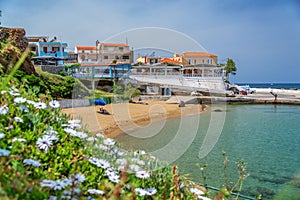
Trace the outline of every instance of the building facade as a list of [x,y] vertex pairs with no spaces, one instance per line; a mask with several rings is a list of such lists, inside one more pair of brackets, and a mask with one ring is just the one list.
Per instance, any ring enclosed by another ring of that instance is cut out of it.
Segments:
[[129,64],[133,63],[133,52],[129,47],[127,44],[104,43],[97,42],[95,46],[76,46],[75,48],[75,52],[78,56],[78,62],[81,63],[98,63],[105,64],[120,63],[118,64],[125,63],[129,63]]
[[[43,65],[52,64],[59,65],[63,65],[64,63],[63,61],[68,57],[68,53],[64,51],[66,49],[68,45],[64,42],[58,41],[56,37],[55,37],[49,41],[47,36],[38,36],[36,37],[27,37],[28,43],[31,50],[35,55],[34,59],[32,59],[39,62],[37,63]],[[51,61],[56,61],[54,62]]]

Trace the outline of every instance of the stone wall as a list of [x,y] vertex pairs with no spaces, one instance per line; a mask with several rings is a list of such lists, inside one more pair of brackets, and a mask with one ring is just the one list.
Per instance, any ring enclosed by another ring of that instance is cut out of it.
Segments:
[[54,74],[59,74],[60,71],[65,71],[65,70],[64,66],[49,66],[43,65],[45,66],[41,66],[42,71],[48,72]]
[[91,105],[91,104],[90,100],[86,99],[68,99],[66,100],[60,100],[59,102],[61,107],[64,108],[82,107],[86,107]]
[[[3,67],[3,71],[5,72],[7,71],[9,66],[15,66],[15,65],[25,51],[28,46],[28,42],[24,39],[25,35],[25,30],[21,28],[10,28],[0,27],[0,42],[2,43],[0,46],[0,63]],[[29,56],[28,55],[22,64],[19,69],[27,74],[33,74],[37,75],[37,74]]]

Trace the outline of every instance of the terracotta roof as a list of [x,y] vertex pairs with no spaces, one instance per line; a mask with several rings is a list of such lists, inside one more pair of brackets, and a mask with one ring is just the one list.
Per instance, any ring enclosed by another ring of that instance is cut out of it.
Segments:
[[96,46],[76,46],[77,50],[96,50]]
[[121,47],[126,47],[129,45],[125,44],[121,44],[111,43],[103,43],[104,46],[108,46]]
[[195,57],[193,56],[208,57],[216,57],[216,55],[205,52],[185,52],[184,51],[183,56],[192,56]]
[[170,58],[162,58],[160,62],[163,63],[167,63],[178,64],[178,65],[182,64],[182,62],[176,61]]

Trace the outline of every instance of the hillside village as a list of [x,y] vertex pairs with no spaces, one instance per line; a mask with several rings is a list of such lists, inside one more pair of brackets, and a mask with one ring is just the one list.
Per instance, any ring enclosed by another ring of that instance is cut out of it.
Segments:
[[130,78],[143,83],[145,93],[150,94],[170,95],[176,91],[185,91],[189,93],[193,91],[205,91],[209,90],[218,93],[224,93],[225,88],[224,81],[224,70],[218,63],[218,57],[212,53],[202,52],[184,52],[176,53],[171,57],[165,57],[155,56],[155,51],[149,55],[139,55],[134,59],[134,49],[128,45],[128,41],[125,43],[103,43],[97,40],[95,46],[79,45],[72,50],[67,50],[68,44],[59,40],[55,37],[51,39],[47,36],[26,36],[25,38],[29,45],[30,49],[34,55],[32,59],[35,65],[41,67],[42,70],[57,73],[66,65],[72,65],[77,64],[77,67],[72,69],[70,75],[76,78],[92,81],[89,85],[91,89],[97,88],[103,81],[107,82],[107,79],[122,78]]

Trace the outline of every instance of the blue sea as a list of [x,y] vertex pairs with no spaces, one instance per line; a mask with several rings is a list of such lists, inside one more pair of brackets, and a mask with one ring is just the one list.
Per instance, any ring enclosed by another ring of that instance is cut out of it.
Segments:
[[[211,186],[220,188],[224,184],[223,173],[223,160],[222,151],[225,151],[229,160],[227,171],[228,182],[235,182],[238,177],[238,171],[236,165],[237,160],[243,159],[247,164],[247,172],[251,175],[243,182],[242,194],[254,197],[262,194],[264,199],[291,199],[300,200],[300,125],[299,121],[300,117],[300,106],[278,105],[223,105],[222,112],[217,112],[213,110],[209,110],[199,115],[181,117],[183,118],[170,119],[165,122],[157,122],[153,123],[149,126],[139,129],[134,132],[135,136],[123,135],[117,138],[125,148],[132,149],[142,149],[153,153],[158,157],[164,160],[176,155],[176,159],[170,164],[175,164],[179,166],[181,174],[187,174],[198,182],[203,183],[203,177],[197,164],[208,164],[205,169],[206,183]],[[203,145],[204,141],[213,144],[213,148],[207,155],[199,154],[200,150]],[[214,137],[205,138],[210,134],[219,135],[217,142],[214,145]],[[147,138],[138,138],[137,135],[150,135],[151,132],[151,137]],[[162,153],[155,154],[164,148],[168,150]],[[214,116],[219,116],[218,121]]]
[[252,88],[265,88],[282,89],[300,89],[300,83],[235,83],[238,85],[248,85]]

